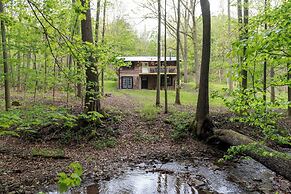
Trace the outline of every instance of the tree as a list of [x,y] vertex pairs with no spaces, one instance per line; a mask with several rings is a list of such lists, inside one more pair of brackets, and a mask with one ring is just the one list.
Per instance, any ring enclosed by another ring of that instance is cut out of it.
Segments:
[[158,65],[157,70],[157,74],[156,97],[156,106],[160,106],[160,87],[161,83],[160,78],[161,78],[160,74],[161,60],[161,0],[158,0],[158,32],[157,49]]
[[[3,58],[4,72],[4,76],[5,94],[5,108],[7,112],[9,110],[11,105],[10,104],[10,93],[9,78],[8,61],[7,45],[6,40],[6,32],[5,23],[4,19],[1,19],[1,30],[2,48]],[[4,6],[2,0],[0,0],[0,14],[2,15],[4,12]]]
[[164,15],[165,13],[164,22],[164,83],[165,99],[165,114],[169,113],[168,112],[168,102],[167,85],[167,0],[164,0],[165,6],[165,11]]
[[288,111],[288,117],[291,118],[291,66],[289,62],[287,64],[287,70],[288,86],[288,104],[289,102]]
[[[242,81],[242,87],[243,89],[247,89],[248,81],[248,76],[246,60],[247,56],[247,45],[244,45],[243,54],[242,73],[241,71]],[[243,22],[244,26],[243,39],[246,40],[248,39],[248,29],[249,11],[249,4],[248,0],[244,0],[244,13]]]
[[96,15],[96,19],[95,24],[96,22],[95,27],[95,45],[99,44],[98,43],[99,38],[99,34],[100,18],[101,4],[101,0],[97,0],[97,4]]
[[195,130],[197,136],[200,137],[205,137],[209,132],[209,123],[210,121],[208,117],[209,111],[209,67],[210,59],[211,37],[211,21],[210,8],[209,1],[207,0],[201,0],[200,3],[202,12],[203,22],[203,35],[202,58],[201,65],[200,82],[198,100],[197,104]]
[[[266,99],[267,87],[267,59],[265,58],[264,62],[263,79],[263,99],[266,104],[267,97]],[[264,5],[265,9],[265,13],[266,13],[269,6],[267,5],[269,4],[268,0],[265,0]],[[264,29],[267,30],[268,28],[268,26],[266,22],[264,25]]]
[[187,1],[185,6],[184,21],[184,29],[183,38],[184,42],[183,55],[183,59],[184,75],[184,83],[188,83],[188,31],[189,27],[190,13],[188,9],[188,1]]
[[[230,57],[229,62],[230,67],[229,69],[229,73],[228,80],[229,90],[231,91],[233,90],[233,86],[232,73],[233,73],[232,70],[232,61]],[[230,7],[231,9],[231,4],[230,0],[228,0],[227,4],[228,2],[228,35],[230,38],[231,34],[231,12]]]
[[195,88],[199,88],[200,75],[200,68],[198,52],[198,44],[197,29],[196,16],[195,18],[196,10],[196,4],[197,0],[192,0],[190,1],[191,5],[192,13],[191,11],[192,21],[192,38],[194,53],[194,57],[195,75],[195,80],[196,84]]
[[[105,42],[105,38],[106,22],[106,14],[107,0],[104,0],[103,11],[103,20],[102,35],[102,44],[103,46]],[[101,72],[101,93],[103,97],[104,95],[104,69],[106,68],[102,67]]]
[[81,0],[81,3],[84,8],[86,8],[83,12],[84,15],[85,13],[85,19],[82,20],[81,23],[82,41],[84,42],[84,46],[86,51],[86,89],[85,104],[85,108],[86,112],[95,111],[100,112],[101,108],[100,101],[100,97],[98,85],[98,69],[94,62],[94,60],[90,46],[92,47],[93,42],[92,25],[91,20],[90,1],[88,0]]
[[181,83],[180,72],[180,26],[181,10],[180,11],[181,4],[180,0],[178,0],[177,13],[177,24],[176,39],[177,45],[176,43],[176,48],[177,70],[177,78],[176,91],[176,95],[175,104],[181,105],[180,94]]

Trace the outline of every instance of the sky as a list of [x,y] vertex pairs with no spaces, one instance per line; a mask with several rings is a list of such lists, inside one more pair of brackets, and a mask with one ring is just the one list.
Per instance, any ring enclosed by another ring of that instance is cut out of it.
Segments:
[[[151,31],[156,29],[157,27],[157,23],[155,20],[149,19],[145,20],[144,15],[148,12],[146,8],[142,7],[141,6],[141,2],[142,3],[146,0],[112,0],[113,4],[111,10],[109,10],[109,18],[113,19],[122,16],[133,26],[137,32],[141,33],[145,31]],[[227,0],[209,0],[211,8],[211,14],[214,15],[218,15],[218,14],[223,12],[227,15]],[[200,7],[200,5],[197,9],[197,14],[199,15],[201,14]],[[232,12],[234,11],[233,9]]]

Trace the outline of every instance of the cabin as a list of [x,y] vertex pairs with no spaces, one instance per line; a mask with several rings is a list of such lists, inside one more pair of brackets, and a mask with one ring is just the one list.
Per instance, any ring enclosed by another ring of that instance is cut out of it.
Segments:
[[[118,68],[118,89],[147,89],[152,90],[156,89],[157,83],[157,71],[158,57],[121,57],[118,59],[122,59],[130,65]],[[177,76],[176,62],[176,57],[167,57],[167,83],[168,89],[175,89],[176,82]],[[163,89],[165,80],[165,74],[164,57],[161,57],[161,66],[160,70],[161,74],[161,89]]]

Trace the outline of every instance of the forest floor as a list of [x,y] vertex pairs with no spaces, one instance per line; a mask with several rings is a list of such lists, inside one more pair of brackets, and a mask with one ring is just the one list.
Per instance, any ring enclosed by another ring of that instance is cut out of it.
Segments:
[[[112,148],[97,149],[91,142],[82,142],[75,144],[63,145],[56,141],[42,142],[34,142],[12,137],[0,137],[0,193],[34,193],[38,191],[46,191],[50,185],[55,185],[57,180],[57,173],[64,171],[71,162],[78,161],[82,164],[85,171],[84,176],[86,181],[96,181],[109,179],[122,172],[123,167],[152,160],[158,160],[162,162],[181,160],[188,160],[192,161],[197,160],[202,161],[207,167],[215,169],[222,169],[235,166],[240,160],[229,162],[222,165],[217,162],[226,152],[214,146],[211,146],[190,137],[186,138],[181,142],[174,142],[170,134],[174,130],[172,125],[167,122],[165,122],[169,116],[162,113],[157,113],[157,117],[146,120],[138,109],[142,109],[143,105],[131,96],[124,94],[122,95],[110,95],[103,100],[104,110],[117,111],[121,114],[120,120],[115,123],[113,127],[118,128],[118,135],[116,145]],[[283,178],[272,173],[272,181],[266,186],[262,186],[265,180],[251,180],[247,183],[239,183],[242,184],[248,184],[249,190],[261,193],[273,193],[277,191],[280,193],[290,193],[291,183]],[[63,149],[65,153],[65,158],[56,159],[52,158],[35,157],[30,152],[36,148]],[[223,108],[215,108],[212,113],[216,125],[220,125],[225,124],[225,115],[221,114],[226,110]],[[178,111],[192,112],[193,106],[179,106],[177,107],[170,107]],[[236,125],[239,130],[243,127]],[[227,127],[233,128],[234,124]]]

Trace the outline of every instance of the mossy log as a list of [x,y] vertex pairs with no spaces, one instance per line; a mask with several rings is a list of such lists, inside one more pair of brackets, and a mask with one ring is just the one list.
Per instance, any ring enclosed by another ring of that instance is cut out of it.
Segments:
[[[262,152],[258,152],[258,150],[262,150],[271,153],[278,153],[278,152],[266,146],[259,144],[258,143],[257,149],[244,151],[246,152],[243,153],[251,157],[273,171],[291,181],[291,161],[290,157],[281,157],[276,154],[272,156],[268,156],[260,154]],[[215,138],[219,139],[221,141],[233,146],[236,146],[249,144],[256,143],[254,140],[244,135],[239,133],[232,130],[225,130],[221,129],[219,130],[215,130],[214,133]]]

